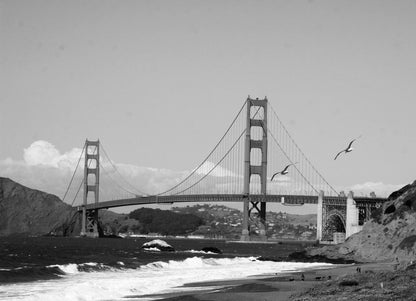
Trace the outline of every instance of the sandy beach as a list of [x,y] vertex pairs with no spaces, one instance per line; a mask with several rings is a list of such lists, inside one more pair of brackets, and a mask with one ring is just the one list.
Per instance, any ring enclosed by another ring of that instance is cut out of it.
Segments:
[[[219,281],[199,283],[193,283],[185,285],[184,289],[192,287],[198,287],[199,291],[186,292],[147,296],[166,301],[192,301],[196,300],[207,301],[237,301],[260,300],[264,301],[305,300],[320,300],[307,294],[308,290],[312,289],[320,285],[337,285],[345,279],[350,279],[355,277],[359,278],[363,275],[372,275],[375,273],[393,273],[396,265],[389,263],[372,263],[370,264],[361,264],[337,265],[332,268],[281,274],[273,276],[269,275],[263,275],[246,279],[226,281]],[[331,296],[332,300],[340,300],[335,296]],[[360,273],[356,270],[360,267]]]

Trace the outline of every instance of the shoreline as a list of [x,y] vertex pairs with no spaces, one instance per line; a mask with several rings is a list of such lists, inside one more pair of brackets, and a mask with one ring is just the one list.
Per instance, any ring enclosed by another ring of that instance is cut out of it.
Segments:
[[[188,283],[178,288],[179,289],[183,288],[183,291],[173,292],[162,294],[157,294],[137,296],[130,296],[127,298],[148,299],[167,301],[203,301],[207,300],[212,301],[245,301],[254,300],[271,301],[280,300],[278,301],[294,300],[295,296],[305,292],[310,289],[319,284],[340,279],[347,276],[357,275],[357,267],[360,267],[361,273],[383,271],[393,271],[395,267],[393,263],[386,262],[382,263],[361,263],[342,265],[337,265],[329,268],[325,267],[320,269],[308,269],[301,271],[287,272],[274,275],[259,275],[241,279],[208,281]],[[199,290],[188,291],[186,290],[193,287]]]

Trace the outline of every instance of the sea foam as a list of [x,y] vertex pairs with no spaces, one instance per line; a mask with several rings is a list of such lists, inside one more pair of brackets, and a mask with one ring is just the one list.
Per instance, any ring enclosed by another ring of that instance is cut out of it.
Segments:
[[68,274],[75,274],[79,272],[77,264],[68,264],[64,265],[51,265],[47,267],[56,267],[60,269],[63,273]]
[[[193,282],[243,278],[255,275],[266,274],[272,274],[311,268],[327,267],[331,264],[259,261],[254,257],[218,258],[203,258],[194,256],[181,261],[172,260],[168,261],[158,261],[143,265],[136,269],[118,269],[102,270],[85,272],[79,264],[55,265],[66,274],[61,279],[23,283],[16,283],[12,285],[0,285],[0,295],[6,300],[89,300],[121,300],[126,297],[181,291],[186,289],[180,285]],[[197,288],[193,287],[186,290],[197,290]],[[92,265],[92,263],[83,264],[83,266]]]

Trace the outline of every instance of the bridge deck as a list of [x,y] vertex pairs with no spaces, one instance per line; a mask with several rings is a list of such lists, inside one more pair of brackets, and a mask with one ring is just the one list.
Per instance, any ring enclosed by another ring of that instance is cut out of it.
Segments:
[[[105,201],[95,204],[93,203],[86,206],[86,210],[97,209],[104,209],[127,206],[151,204],[168,204],[186,202],[197,202],[201,203],[212,202],[241,202],[247,199],[248,195],[236,194],[206,194],[204,195],[186,195],[164,196],[140,196],[133,198]],[[260,202],[279,203],[291,205],[317,204],[319,196],[293,195],[250,195],[249,197],[251,202]],[[358,197],[354,197],[355,201],[374,203],[383,202],[387,199],[383,198]],[[324,202],[345,203],[347,197],[333,196],[324,196]],[[82,210],[83,206],[78,206],[78,211]]]

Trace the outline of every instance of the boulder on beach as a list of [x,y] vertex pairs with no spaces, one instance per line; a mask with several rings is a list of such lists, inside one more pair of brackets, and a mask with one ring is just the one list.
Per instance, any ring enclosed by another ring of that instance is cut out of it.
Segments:
[[165,241],[159,239],[155,239],[155,240],[150,241],[143,244],[142,247],[143,249],[148,250],[152,250],[157,251],[155,250],[162,251],[175,251],[175,249]]
[[222,254],[222,251],[215,247],[205,247],[200,250],[206,253],[209,253]]

